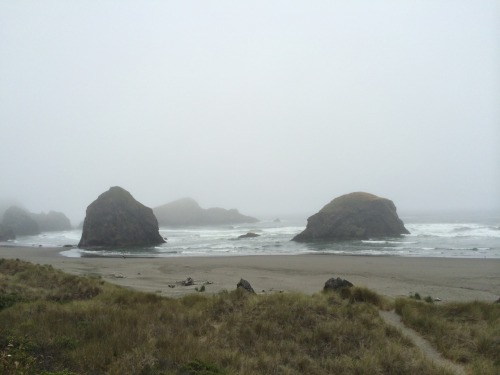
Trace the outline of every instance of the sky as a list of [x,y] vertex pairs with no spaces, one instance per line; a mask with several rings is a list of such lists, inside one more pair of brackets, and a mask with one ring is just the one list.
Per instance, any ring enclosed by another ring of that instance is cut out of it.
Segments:
[[111,186],[122,186],[143,204],[153,207],[184,197],[193,197],[203,207],[237,208],[243,213],[256,216],[302,213],[311,215],[337,196],[363,190],[393,200],[399,210],[500,210],[500,1],[423,0],[419,1],[129,1],[41,1],[0,0],[0,200],[16,200],[33,212],[62,211],[75,222],[84,219],[86,207]]

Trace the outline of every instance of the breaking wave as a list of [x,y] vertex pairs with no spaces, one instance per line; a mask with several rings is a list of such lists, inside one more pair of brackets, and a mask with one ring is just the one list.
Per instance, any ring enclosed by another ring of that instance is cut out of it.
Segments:
[[[437,222],[414,222],[408,221],[405,225],[411,233],[397,238],[373,239],[352,241],[311,243],[303,244],[290,240],[304,229],[306,220],[292,221],[282,220],[279,224],[272,221],[263,221],[257,224],[206,228],[160,228],[160,234],[164,237],[168,237],[167,243],[149,248],[120,249],[95,251],[85,250],[75,248],[81,236],[81,230],[44,233],[37,236],[19,236],[16,240],[1,244],[12,246],[61,247],[61,253],[68,257],[106,256],[111,257],[163,257],[249,255],[313,254],[364,255],[384,255],[418,257],[443,257],[500,258],[500,228],[497,222],[459,222],[455,223]],[[238,239],[238,236],[253,231],[259,237]]]

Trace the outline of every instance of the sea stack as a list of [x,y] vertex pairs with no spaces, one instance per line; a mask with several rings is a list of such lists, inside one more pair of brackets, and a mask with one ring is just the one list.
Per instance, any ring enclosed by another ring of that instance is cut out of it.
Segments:
[[31,216],[37,223],[39,227],[41,232],[71,230],[71,224],[69,218],[67,218],[65,214],[61,212],[49,211],[49,213],[31,214]]
[[302,242],[340,240],[368,239],[373,238],[396,237],[402,234],[409,234],[403,223],[398,217],[394,203],[388,199],[379,197],[372,194],[361,192],[355,192],[338,197],[333,200],[314,215],[308,218],[308,222],[305,230],[293,238],[294,241]]
[[83,230],[81,239],[78,245],[79,248],[94,249],[142,246],[153,246],[165,242],[159,233],[159,229],[158,222],[151,208],[147,207],[135,200],[131,194],[123,188],[115,186],[102,194],[93,202],[88,206],[83,226]]

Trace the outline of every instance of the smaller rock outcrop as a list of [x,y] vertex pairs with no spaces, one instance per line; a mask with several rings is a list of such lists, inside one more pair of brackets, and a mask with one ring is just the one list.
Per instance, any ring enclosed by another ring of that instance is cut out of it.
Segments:
[[409,233],[400,219],[397,214],[395,205],[391,200],[379,197],[372,194],[360,192],[355,192],[338,197],[333,200],[314,215],[308,218],[307,226],[305,230],[293,238],[294,241],[305,242],[321,240],[347,240],[377,238],[394,237]]
[[15,239],[15,237],[16,237],[14,232],[11,228],[6,226],[2,224],[0,224],[0,241],[6,241]]
[[252,232],[248,232],[248,233],[238,236],[238,239],[251,238],[259,237],[261,235]]
[[49,211],[49,213],[31,214],[32,218],[37,222],[41,232],[70,230],[72,228],[70,221],[63,213],[54,211]]
[[36,235],[40,233],[39,227],[37,223],[31,216],[29,212],[19,207],[15,206],[12,206],[6,210],[3,216],[2,224],[9,228],[13,231],[15,235]]
[[347,280],[338,277],[336,278],[331,278],[325,282],[325,284],[323,290],[326,291],[336,291],[341,289],[353,287],[353,284]]
[[183,198],[152,209],[158,220],[160,226],[206,226],[227,225],[245,223],[254,223],[259,221],[252,217],[243,215],[236,209],[211,208],[205,209],[199,206],[197,202],[190,198]]
[[13,230],[16,235],[35,235],[41,232],[54,231],[71,230],[71,225],[70,220],[61,212],[50,211],[49,213],[39,213],[41,214],[32,213],[22,208],[15,206],[13,206],[5,211],[2,223]]
[[82,235],[78,248],[92,249],[126,247],[143,246],[153,246],[165,242],[159,233],[159,229],[157,220],[151,208],[147,207],[135,200],[131,194],[123,188],[117,186],[111,188],[106,192],[102,194],[93,202],[87,207],[83,228]]
[[242,289],[251,293],[254,293],[255,295],[255,292],[251,285],[247,280],[241,279],[240,280],[237,284],[237,289]]

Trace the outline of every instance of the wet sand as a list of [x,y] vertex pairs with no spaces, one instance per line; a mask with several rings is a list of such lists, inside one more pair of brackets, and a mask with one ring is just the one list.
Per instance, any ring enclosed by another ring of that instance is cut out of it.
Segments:
[[[311,294],[321,291],[326,280],[332,277],[343,277],[358,286],[364,286],[389,297],[407,296],[411,293],[419,293],[422,297],[429,296],[446,301],[496,301],[500,296],[500,259],[415,258],[399,257],[312,255],[191,257],[153,258],[110,258],[98,257],[70,258],[60,255],[62,248],[26,247],[0,247],[0,258],[17,258],[37,264],[49,264],[68,273],[79,275],[99,275],[105,280],[125,287],[174,297],[192,293],[205,283],[206,293],[216,293],[223,290],[234,290],[241,277],[248,280],[257,293],[300,292]],[[195,285],[183,286],[179,283],[189,277],[193,278]]]

